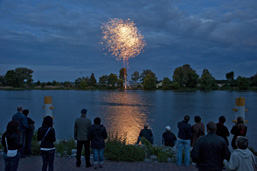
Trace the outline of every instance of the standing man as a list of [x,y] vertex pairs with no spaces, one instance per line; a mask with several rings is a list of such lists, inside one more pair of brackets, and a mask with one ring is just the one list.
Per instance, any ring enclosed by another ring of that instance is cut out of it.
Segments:
[[28,127],[27,118],[23,113],[23,109],[21,105],[20,104],[17,108],[17,113],[13,115],[12,119],[13,121],[17,121],[19,122],[19,126],[18,129],[20,133],[20,139],[21,143],[23,146],[20,151],[21,155],[21,158],[25,157],[25,153],[24,150],[25,146],[26,134],[26,130]]
[[229,160],[230,154],[227,144],[223,138],[215,134],[217,128],[215,123],[210,121],[207,125],[207,130],[208,134],[199,138],[191,152],[191,155],[193,162],[197,163],[198,171],[222,171],[223,165],[223,160],[225,159]]
[[178,131],[177,149],[177,165],[180,166],[182,165],[182,154],[183,148],[185,153],[184,163],[185,161],[185,166],[188,167],[190,163],[190,142],[192,135],[192,130],[191,125],[187,122],[190,120],[190,116],[186,115],[185,117],[184,115],[184,120],[180,122],[178,122],[178,126],[179,132]]
[[79,167],[80,167],[81,163],[81,154],[83,146],[84,144],[85,150],[85,154],[86,166],[87,168],[92,166],[92,164],[90,162],[90,141],[88,138],[88,134],[90,129],[91,123],[91,121],[86,117],[87,111],[86,109],[82,109],[81,112],[81,117],[76,119],[74,129],[74,137],[76,141],[77,139],[77,153],[76,157],[77,159],[76,166]]
[[227,137],[229,137],[230,134],[227,128],[224,124],[226,122],[226,118],[224,116],[220,116],[219,119],[219,123],[216,124],[217,128],[216,133],[216,135],[218,135],[222,137],[223,137],[227,144],[228,146],[229,144]]

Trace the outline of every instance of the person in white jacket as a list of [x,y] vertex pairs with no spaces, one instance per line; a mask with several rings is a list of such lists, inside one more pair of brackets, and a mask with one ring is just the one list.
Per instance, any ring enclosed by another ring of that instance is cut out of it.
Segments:
[[242,136],[238,136],[236,140],[236,143],[237,149],[234,150],[230,157],[229,163],[227,160],[222,161],[226,169],[230,170],[241,171],[254,171],[256,166],[255,156],[254,155],[248,148],[248,140],[246,137]]

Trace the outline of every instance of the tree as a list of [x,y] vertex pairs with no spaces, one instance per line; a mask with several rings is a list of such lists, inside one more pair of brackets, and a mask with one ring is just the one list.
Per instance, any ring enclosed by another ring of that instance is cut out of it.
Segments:
[[81,89],[85,89],[87,87],[87,83],[86,79],[85,79],[81,80],[81,81],[79,85],[80,90]]
[[4,86],[5,84],[4,80],[4,76],[0,76],[0,86]]
[[127,78],[127,69],[125,68],[121,68],[119,72],[119,79],[122,79],[124,82],[125,78],[124,76],[126,75]]
[[6,85],[10,86],[19,87],[23,87],[24,85],[24,83],[27,87],[31,87],[32,81],[33,81],[32,76],[33,71],[31,69],[23,68],[19,67],[21,68],[16,68],[15,70],[11,70],[7,71],[6,75],[5,75],[4,79],[6,83]]
[[41,84],[42,83],[38,80],[36,83],[36,86],[40,86]]
[[173,74],[173,82],[177,82],[181,88],[182,87],[193,88],[197,86],[197,80],[199,76],[198,75],[195,70],[194,70],[189,66],[191,65],[186,64],[181,67],[176,68]]
[[131,79],[135,82],[137,82],[139,78],[140,78],[139,73],[140,72],[136,71],[131,75]]
[[71,88],[69,87],[73,87],[72,86],[71,82],[67,81],[64,82],[64,87]]
[[251,85],[253,86],[257,86],[257,72],[254,76],[250,77]]
[[148,75],[152,76],[155,80],[156,82],[157,79],[155,73],[154,73],[150,70],[143,70],[143,71],[140,77],[141,79],[140,80],[143,84],[146,76],[147,75]]
[[111,85],[112,88],[115,88],[115,84],[117,83],[118,79],[117,75],[112,73],[111,73],[108,78],[108,84]]
[[89,80],[89,84],[88,82],[89,86],[95,86],[96,84],[96,80],[94,74],[95,73],[92,73],[90,79]]
[[55,86],[57,85],[57,82],[54,80],[53,79],[52,85]]
[[15,71],[14,70],[11,70],[7,71],[7,72],[4,77],[4,80],[7,86],[12,86],[17,87],[16,76]]
[[212,76],[208,70],[209,69],[204,69],[200,79],[199,78],[198,82],[200,85],[200,89],[203,90],[208,90],[216,88],[216,81],[214,77]]
[[122,88],[123,86],[123,82],[125,82],[121,79],[118,79],[118,87]]
[[232,83],[230,82],[234,81],[234,72],[232,71],[228,73],[226,73],[226,78],[228,81],[228,82]]
[[236,81],[236,84],[239,90],[248,90],[250,85],[250,82],[247,78],[239,76]]
[[168,77],[164,77],[162,83],[162,89],[165,90],[171,89],[171,81]]
[[154,78],[151,74],[147,74],[144,79],[144,81],[143,86],[145,90],[152,90],[156,88],[156,81],[155,76]]
[[109,79],[107,75],[103,75],[103,76],[99,78],[99,86],[102,87],[107,86],[108,82],[108,78]]

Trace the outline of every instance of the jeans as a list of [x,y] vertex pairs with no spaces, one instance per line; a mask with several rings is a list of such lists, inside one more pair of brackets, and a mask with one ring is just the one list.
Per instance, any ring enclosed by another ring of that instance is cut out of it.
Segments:
[[104,150],[104,148],[100,148],[102,149],[91,149],[93,150],[94,164],[98,164],[98,160],[99,162],[99,164],[103,164]]
[[42,171],[47,171],[47,165],[49,165],[48,170],[49,171],[53,171],[54,169],[54,163],[55,149],[47,151],[44,150],[41,150],[41,153],[43,161]]
[[17,171],[20,157],[20,153],[18,151],[17,154],[15,157],[7,157],[7,155],[5,152],[3,156],[4,157],[5,165],[5,171]]
[[20,133],[20,138],[21,142],[23,145],[24,146],[20,149],[20,153],[21,157],[24,157],[25,156],[25,152],[24,149],[25,151],[25,146],[26,134],[26,130],[21,130]]
[[33,131],[28,131],[27,129],[26,134],[25,149],[25,155],[30,155],[31,153],[31,144],[33,135]]
[[90,160],[90,142],[89,140],[85,141],[81,141],[77,140],[77,152],[76,156],[77,160],[77,162],[80,166],[81,160],[81,154],[83,146],[84,144],[85,150],[85,154],[86,166],[90,166],[91,165]]
[[177,142],[177,165],[180,166],[182,165],[182,152],[184,148],[185,155],[184,162],[186,167],[189,166],[190,162],[190,140],[188,140],[178,139]]

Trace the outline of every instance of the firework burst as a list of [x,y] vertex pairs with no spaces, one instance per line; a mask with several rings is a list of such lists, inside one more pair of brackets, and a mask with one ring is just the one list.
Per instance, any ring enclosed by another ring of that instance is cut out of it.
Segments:
[[[130,19],[123,21],[125,20],[114,18],[116,19],[111,19],[106,23],[103,24],[101,28],[103,31],[103,38],[102,36],[103,43],[110,53],[118,60],[122,60],[125,68],[127,68],[126,65],[128,65],[128,59],[134,57],[138,55],[142,52],[143,48],[145,45],[145,40],[144,42],[143,37],[141,34],[137,29],[137,27],[135,27],[135,23],[131,20]],[[126,73],[124,73],[125,83],[125,89],[126,87]]]

